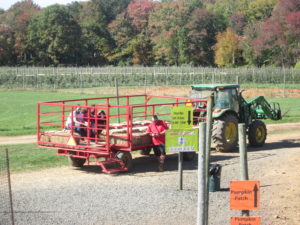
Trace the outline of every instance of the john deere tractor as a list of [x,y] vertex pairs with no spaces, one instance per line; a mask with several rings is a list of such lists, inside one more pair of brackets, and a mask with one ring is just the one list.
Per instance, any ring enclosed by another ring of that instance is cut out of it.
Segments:
[[[263,119],[281,120],[281,111],[278,103],[269,104],[262,95],[248,102],[242,97],[242,92],[239,91],[240,85],[224,85],[220,84],[206,85],[202,85],[193,85],[191,97],[194,98],[204,98],[214,93],[213,117],[212,140],[217,150],[224,152],[232,151],[237,146],[238,138],[238,123],[245,123],[249,142],[251,146],[259,147],[264,145],[267,135],[267,131],[265,123],[260,120]],[[206,107],[202,105],[195,105],[194,116],[206,116],[204,115],[200,115],[201,112],[196,110],[197,108]]]

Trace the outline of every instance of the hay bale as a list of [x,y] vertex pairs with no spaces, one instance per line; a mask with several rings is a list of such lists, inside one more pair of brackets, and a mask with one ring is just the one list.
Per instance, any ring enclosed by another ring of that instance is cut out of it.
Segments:
[[[132,139],[132,145],[135,146],[148,145],[152,144],[152,140],[150,136],[149,135],[141,134],[133,134]],[[113,144],[126,145],[128,143],[127,138],[127,136],[111,136],[110,139],[110,143]]]
[[[50,142],[50,143],[67,144],[69,140],[69,139],[71,136],[71,131],[69,130],[63,130],[61,131],[48,131],[43,134],[41,134],[41,138],[40,136],[41,141]],[[80,136],[76,133],[74,133],[75,139],[76,144],[79,144],[80,138]],[[76,138],[77,137],[79,138]]]

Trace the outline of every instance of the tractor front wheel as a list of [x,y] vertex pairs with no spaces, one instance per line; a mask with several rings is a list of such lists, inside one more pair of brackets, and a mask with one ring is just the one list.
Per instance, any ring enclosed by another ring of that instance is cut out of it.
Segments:
[[130,152],[122,151],[118,151],[116,154],[116,159],[120,160],[124,163],[128,170],[129,171],[132,167],[133,163],[132,158],[132,156]]
[[264,145],[267,135],[267,131],[265,123],[260,120],[255,120],[250,124],[248,132],[248,136],[249,144],[252,146],[256,147],[260,147]]
[[238,140],[238,131],[237,124],[238,126],[238,121],[237,117],[233,114],[229,113],[223,115],[217,119],[214,120],[212,134],[212,138],[217,150],[223,152],[229,152],[236,148]]

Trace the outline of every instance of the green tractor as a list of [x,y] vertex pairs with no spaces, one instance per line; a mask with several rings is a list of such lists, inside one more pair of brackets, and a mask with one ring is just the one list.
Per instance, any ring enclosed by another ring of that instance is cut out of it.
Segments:
[[[260,120],[265,119],[279,120],[282,118],[279,104],[275,103],[269,104],[262,95],[248,102],[242,97],[242,92],[239,91],[240,85],[216,84],[208,85],[203,84],[201,85],[193,85],[192,90],[191,97],[196,99],[201,98],[205,98],[214,93],[213,117],[212,140],[217,150],[223,152],[229,152],[236,148],[238,140],[238,123],[245,123],[248,139],[251,146],[259,147],[264,145],[267,135],[267,131],[265,123]],[[202,116],[203,111],[197,111],[197,108],[207,107],[202,105],[194,105],[194,115],[196,118]]]

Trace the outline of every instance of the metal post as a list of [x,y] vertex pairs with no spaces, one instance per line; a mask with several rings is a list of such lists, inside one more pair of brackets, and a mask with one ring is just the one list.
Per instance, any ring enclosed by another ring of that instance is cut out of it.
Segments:
[[284,88],[283,92],[283,96],[285,99],[286,95],[286,73],[284,65],[283,67],[284,81],[284,86],[283,90]]
[[[118,107],[119,105],[119,89],[118,84],[117,77],[115,77],[115,84],[116,90],[117,102]],[[120,123],[120,108],[119,107],[117,108],[118,114],[118,123]]]
[[[240,124],[238,125],[239,133],[239,141],[240,159],[241,178],[241,180],[249,180],[248,172],[247,153],[246,145],[245,124]],[[242,210],[241,215],[244,216],[248,216],[250,215],[249,210]]]
[[146,71],[144,78],[144,94],[147,94],[147,73]]
[[205,194],[206,192],[205,201],[205,218],[206,224],[204,225],[207,225],[208,217],[209,193],[208,195],[209,185],[209,175],[210,155],[211,142],[212,128],[212,112],[214,97],[214,95],[213,94],[208,97],[207,107],[207,111],[206,122],[207,123],[206,130],[206,134],[205,161]]
[[13,206],[12,191],[11,187],[10,172],[9,158],[8,153],[8,149],[6,148],[5,150],[6,154],[7,170],[8,179],[9,193],[10,203],[11,217],[12,225],[16,224],[14,222],[14,215]]
[[236,79],[236,84],[239,84],[239,76],[237,74]]
[[205,165],[204,165],[206,160],[205,157],[206,135],[206,123],[200,123],[199,126],[199,134],[198,143],[199,147],[198,156],[198,194],[197,215],[197,225],[203,225],[208,224],[208,222],[204,220],[207,219],[205,211],[205,197],[208,193],[209,192],[205,192],[205,182],[206,178],[205,178],[207,174],[205,172]]
[[183,154],[184,153],[180,152],[178,154],[178,176],[179,186],[179,190],[183,190],[183,171],[182,167],[183,159]]

